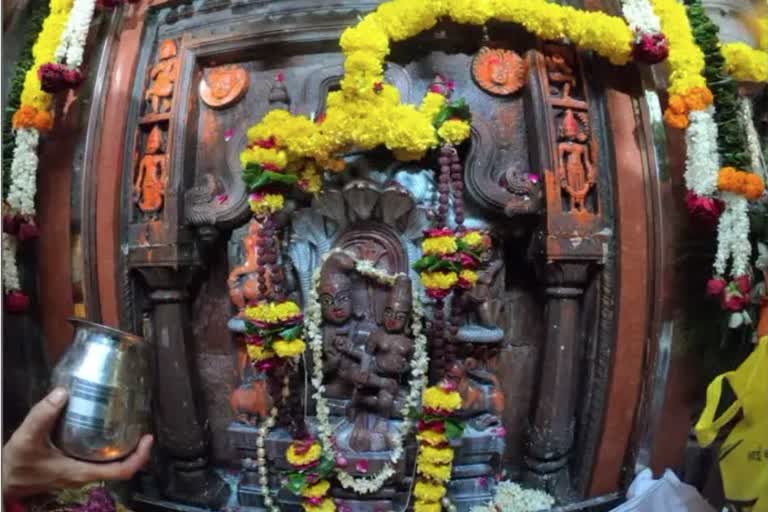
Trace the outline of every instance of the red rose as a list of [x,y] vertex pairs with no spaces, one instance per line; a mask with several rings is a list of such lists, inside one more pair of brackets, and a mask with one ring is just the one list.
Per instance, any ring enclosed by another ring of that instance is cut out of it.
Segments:
[[707,197],[699,196],[689,190],[686,195],[686,205],[689,212],[692,216],[709,226],[714,227],[717,223],[720,215],[724,208],[722,201]]
[[5,295],[5,306],[7,311],[11,313],[23,313],[29,310],[30,304],[30,298],[20,290],[14,290]]
[[15,235],[18,233],[19,227],[23,220],[21,216],[17,215],[3,215],[3,232],[11,235]]
[[441,289],[428,288],[425,293],[430,297],[434,299],[442,299],[446,297],[450,293],[451,289]]
[[745,295],[748,294],[751,288],[751,278],[747,275],[743,275],[736,278],[734,282],[741,293]]
[[744,308],[747,303],[745,297],[739,294],[730,294],[724,298],[722,303],[722,307],[726,310],[735,312],[740,311]]
[[661,62],[666,59],[669,53],[669,47],[667,39],[662,33],[655,34],[641,34],[635,41],[633,48],[633,57],[638,60],[647,64],[655,64]]
[[24,222],[20,224],[18,233],[18,237],[20,241],[24,241],[36,238],[39,236],[39,231],[34,222],[30,220],[29,222]]
[[726,283],[724,279],[720,278],[713,278],[708,281],[707,286],[707,294],[711,296],[719,296],[726,287]]
[[65,67],[59,64],[53,63],[47,63],[42,65],[38,69],[38,77],[41,83],[41,89],[46,92],[53,94],[67,89],[67,82],[64,76]]
[[65,68],[62,73],[63,79],[68,87],[69,88],[75,88],[81,84],[84,80],[84,76],[79,69],[75,68]]

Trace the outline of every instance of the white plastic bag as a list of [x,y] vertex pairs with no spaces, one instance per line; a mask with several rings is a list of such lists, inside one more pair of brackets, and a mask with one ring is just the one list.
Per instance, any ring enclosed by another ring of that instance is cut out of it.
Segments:
[[627,492],[627,501],[610,512],[715,512],[714,508],[707,503],[694,487],[680,481],[672,470],[666,470],[660,479],[654,480],[650,469],[645,469],[635,477]]

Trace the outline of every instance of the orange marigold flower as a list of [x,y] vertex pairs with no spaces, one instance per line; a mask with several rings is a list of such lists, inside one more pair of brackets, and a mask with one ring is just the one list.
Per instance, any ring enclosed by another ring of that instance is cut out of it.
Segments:
[[17,129],[22,128],[34,128],[40,132],[48,131],[53,127],[53,117],[48,111],[40,111],[34,107],[29,105],[23,105],[13,114],[12,121],[13,127]]
[[664,119],[667,125],[673,128],[680,129],[686,129],[689,123],[687,112],[686,114],[676,114],[671,109],[667,109],[664,114]]
[[733,192],[737,192],[739,187],[739,182],[738,171],[732,167],[725,167],[720,169],[718,176],[718,188],[721,190]]
[[713,95],[709,89],[705,87],[693,87],[688,91],[684,97],[684,100],[688,110],[702,110],[712,103],[713,99]]
[[13,127],[17,129],[20,128],[27,128],[34,127],[34,123],[37,113],[37,109],[28,105],[22,105],[14,114],[12,120]]
[[674,114],[681,115],[687,115],[688,111],[687,104],[684,97],[680,95],[674,94],[669,97],[668,103],[668,110]]
[[762,195],[765,189],[764,183],[760,176],[756,174],[749,174],[746,181],[747,181],[746,185],[744,189],[744,194],[747,199],[751,200],[755,200],[759,199]]
[[46,111],[38,111],[35,120],[35,127],[38,131],[45,132],[50,131],[53,127],[54,119],[50,112]]

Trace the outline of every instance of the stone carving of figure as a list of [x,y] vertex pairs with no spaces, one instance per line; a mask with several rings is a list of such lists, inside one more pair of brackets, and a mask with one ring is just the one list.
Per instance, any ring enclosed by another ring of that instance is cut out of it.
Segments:
[[212,69],[206,79],[201,80],[199,93],[201,98],[206,105],[215,108],[223,108],[232,105],[242,98],[247,90],[249,83],[248,76],[245,70],[238,66],[224,66]]
[[171,107],[171,101],[174,89],[174,85],[178,75],[177,62],[176,56],[177,50],[175,42],[171,40],[165,40],[160,44],[159,51],[159,61],[151,68],[150,73],[151,84],[148,88],[145,94],[145,99],[150,102],[152,113],[162,113],[170,111]]
[[573,68],[565,56],[559,53],[552,53],[545,56],[549,81],[557,85],[562,87],[562,98],[570,98],[571,89],[575,86],[576,82]]
[[461,294],[458,299],[463,313],[466,319],[466,324],[459,329],[457,336],[459,340],[469,342],[493,342],[500,341],[503,337],[503,331],[497,326],[497,305],[493,299],[491,287],[503,266],[502,260],[497,256],[493,250],[488,250],[483,255],[480,269],[478,271],[478,278],[472,287]]
[[352,382],[355,388],[350,408],[349,415],[354,418],[354,424],[349,441],[349,446],[356,451],[380,451],[391,447],[388,435],[389,420],[395,414],[394,405],[399,393],[401,377],[408,370],[415,343],[405,332],[411,316],[412,292],[410,279],[404,275],[398,277],[387,299],[383,316],[383,327],[372,333],[364,350],[356,348],[349,339],[336,338],[338,351],[355,360],[358,364],[349,367],[344,376]]
[[[260,289],[257,277],[257,270],[259,265],[260,251],[259,246],[263,236],[262,231],[263,226],[260,221],[253,218],[250,222],[247,234],[242,239],[244,258],[244,263],[236,267],[230,272],[227,282],[232,303],[241,311],[245,308],[246,304],[257,301],[267,296],[267,292],[282,293],[283,279],[276,279],[276,273],[283,273],[282,267],[277,265],[267,265],[264,270],[266,289]],[[276,240],[271,241],[276,245]],[[281,289],[275,289],[277,285]]]
[[581,128],[578,120],[572,110],[568,109],[565,114],[561,128],[561,141],[558,145],[558,158],[557,173],[561,186],[570,196],[572,209],[577,212],[584,212],[586,196],[595,182],[595,170],[591,162],[588,145],[586,144],[588,137]]
[[499,423],[501,415],[504,409],[504,397],[499,380],[492,372],[482,369],[478,361],[473,358],[468,358],[464,361],[459,360],[455,361],[448,370],[448,376],[456,383],[457,389],[462,399],[462,405],[457,414],[464,417],[472,417],[471,425],[482,430]]
[[504,95],[513,93],[520,89],[525,83],[527,72],[527,64],[515,51],[503,49],[483,47],[473,61],[472,70],[475,79],[482,89],[495,94]]
[[145,151],[145,155],[140,162],[138,171],[134,180],[134,196],[140,210],[146,213],[155,214],[163,207],[164,193],[167,182],[167,157],[161,152],[162,140],[162,134],[158,126],[154,126],[148,135]]
[[353,317],[352,296],[352,281],[348,273],[353,271],[355,264],[353,259],[349,255],[340,252],[334,254],[327,259],[323,266],[318,287],[320,307],[324,324],[323,328],[327,394],[331,398],[350,398],[353,387],[348,380],[344,378],[352,364],[336,347],[346,344],[354,334],[354,326],[356,322]]

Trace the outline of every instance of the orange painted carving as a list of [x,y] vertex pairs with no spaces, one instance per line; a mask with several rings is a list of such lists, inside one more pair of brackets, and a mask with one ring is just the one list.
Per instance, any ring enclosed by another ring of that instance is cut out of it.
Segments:
[[160,44],[159,51],[158,62],[150,69],[150,77],[151,83],[145,94],[145,99],[150,102],[151,110],[152,113],[162,113],[170,111],[172,97],[174,90],[174,86],[178,76],[177,57],[177,50],[175,42],[171,40],[165,40]]
[[472,74],[479,87],[490,93],[498,95],[509,95],[519,90],[525,85],[528,69],[526,61],[513,51],[504,49],[495,49],[483,47],[475,57],[472,64]]
[[161,148],[162,144],[162,134],[158,126],[154,126],[147,139],[145,154],[140,163],[134,182],[134,192],[137,204],[140,210],[146,213],[156,213],[162,208],[164,197],[164,192],[167,181],[167,162],[166,155],[162,154]]
[[247,91],[249,84],[249,80],[247,72],[241,67],[237,66],[221,66],[210,70],[208,76],[200,81],[199,94],[203,102],[210,107],[215,108],[224,108],[233,105],[242,98]]
[[567,109],[561,127],[558,148],[558,157],[557,176],[564,191],[570,196],[572,210],[580,213],[585,211],[585,203],[586,197],[596,180],[596,173],[591,161],[590,150],[587,144],[588,136],[585,130],[586,126],[586,116],[577,117],[572,110]]

